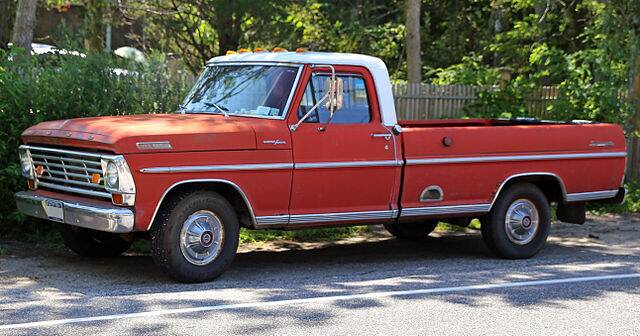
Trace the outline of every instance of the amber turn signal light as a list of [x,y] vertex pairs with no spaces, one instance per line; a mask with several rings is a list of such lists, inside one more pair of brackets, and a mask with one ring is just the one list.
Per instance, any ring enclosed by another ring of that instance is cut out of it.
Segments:
[[26,181],[28,182],[28,187],[30,190],[34,190],[36,188],[35,183],[35,181],[30,179]]
[[92,183],[97,184],[101,183],[100,182],[100,174],[96,173],[93,173],[91,179]]
[[37,174],[38,176],[42,176],[44,169],[42,165],[38,165],[36,169]]
[[112,202],[115,204],[122,205],[124,203],[124,199],[122,194],[112,194]]

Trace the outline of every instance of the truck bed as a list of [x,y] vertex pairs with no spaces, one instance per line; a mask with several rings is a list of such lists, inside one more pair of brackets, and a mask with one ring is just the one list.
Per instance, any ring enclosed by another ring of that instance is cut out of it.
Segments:
[[[401,204],[403,208],[466,206],[490,206],[502,185],[513,177],[530,175],[547,176],[559,183],[563,197],[552,201],[569,201],[592,195],[614,194],[620,185],[624,174],[626,149],[623,131],[619,125],[599,123],[571,123],[524,120],[459,119],[454,120],[402,121],[402,143],[405,163]],[[423,202],[419,200],[426,186],[436,186],[444,192],[442,200]]]

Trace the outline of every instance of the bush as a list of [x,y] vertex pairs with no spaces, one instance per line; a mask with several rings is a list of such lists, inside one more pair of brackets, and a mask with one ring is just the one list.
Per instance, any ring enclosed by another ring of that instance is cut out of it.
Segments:
[[[91,55],[84,57],[69,55],[51,55],[44,58],[28,57],[18,50],[0,51],[0,137],[0,235],[7,232],[8,224],[23,219],[15,211],[13,193],[24,188],[26,182],[20,177],[18,154],[17,150],[20,143],[20,135],[25,129],[42,121],[108,115],[118,115],[174,111],[190,86],[191,76],[181,71],[169,71],[166,60],[161,56],[152,56],[148,65],[135,65],[103,55]],[[125,66],[128,70],[122,71]]]

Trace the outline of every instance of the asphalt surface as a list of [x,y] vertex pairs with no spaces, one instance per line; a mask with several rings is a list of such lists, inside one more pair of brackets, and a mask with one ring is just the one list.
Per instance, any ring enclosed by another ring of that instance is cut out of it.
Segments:
[[333,334],[450,335],[454,334],[475,335],[636,335],[640,334],[640,217],[608,217],[592,220],[583,226],[555,224],[548,245],[537,257],[527,260],[499,260],[490,254],[477,233],[439,234],[422,244],[404,242],[385,236],[346,240],[331,244],[296,244],[287,242],[244,247],[229,271],[216,281],[204,284],[186,285],[173,282],[155,268],[149,256],[128,256],[112,259],[84,259],[68,253],[32,249],[20,244],[10,244],[11,255],[0,257],[0,335],[144,335],[148,334],[181,335],[255,334],[268,335]]

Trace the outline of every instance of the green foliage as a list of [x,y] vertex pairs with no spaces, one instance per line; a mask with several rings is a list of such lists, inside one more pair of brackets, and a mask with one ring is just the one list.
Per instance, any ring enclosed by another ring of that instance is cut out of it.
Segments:
[[432,83],[441,85],[454,84],[477,85],[483,86],[488,85],[494,85],[498,83],[500,73],[499,69],[486,66],[483,61],[483,56],[474,54],[470,56],[464,56],[461,63],[455,64],[445,68],[436,69],[429,73],[428,74],[429,77],[433,77]]
[[[183,97],[191,79],[181,71],[177,71],[172,74],[167,68],[167,62],[160,56],[152,56],[148,66],[129,65],[103,56],[92,55],[85,57],[59,55],[40,58],[26,56],[17,50],[9,52],[0,52],[0,118],[3,122],[0,126],[0,205],[0,223],[6,223],[8,219],[17,220],[22,219],[14,213],[13,193],[23,188],[26,183],[19,173],[18,149],[21,134],[25,129],[42,121],[106,115],[117,115],[174,111]],[[125,66],[132,67],[125,75],[120,69]],[[0,224],[0,233],[7,228]]]

